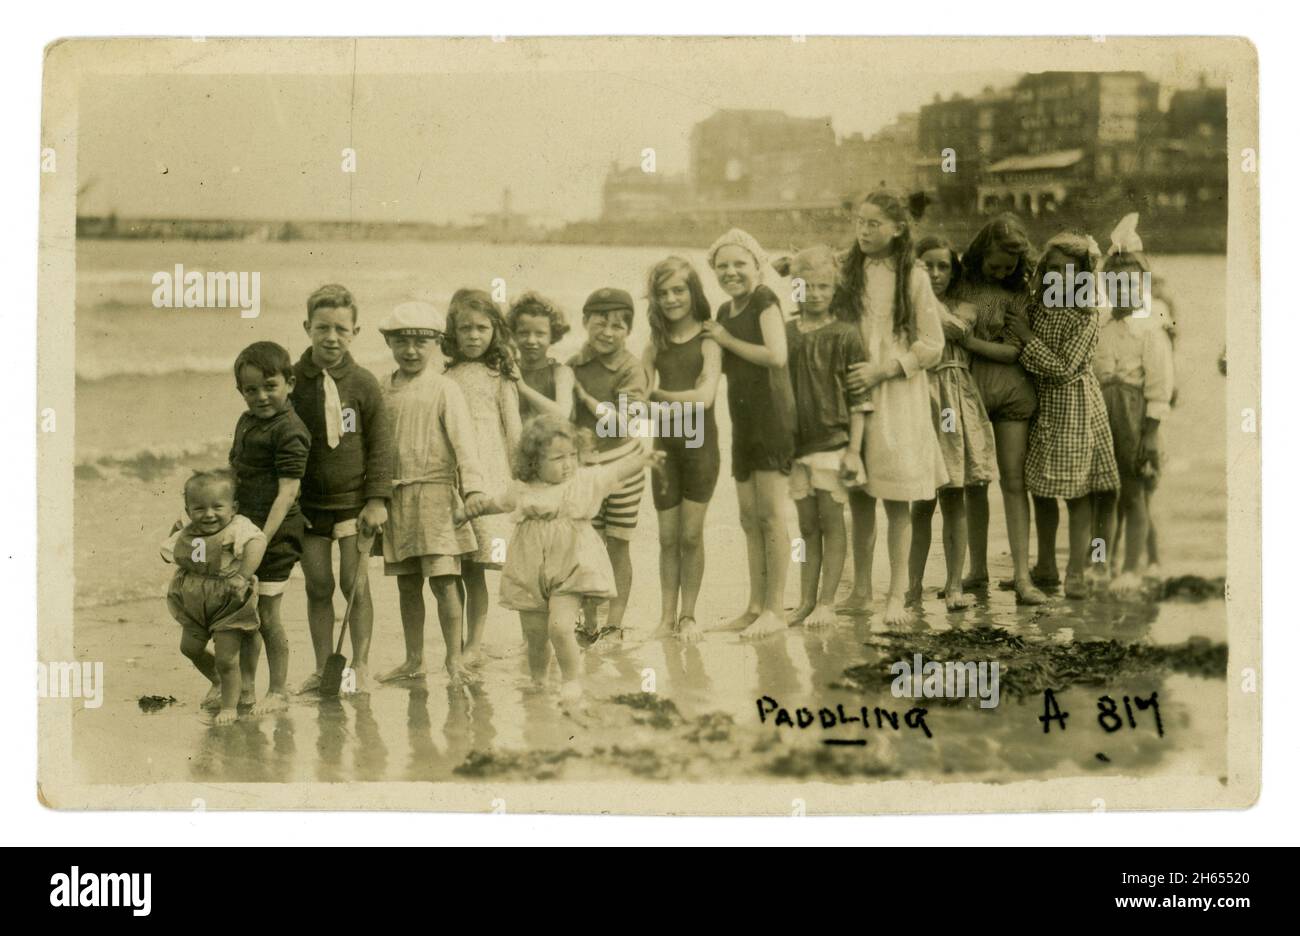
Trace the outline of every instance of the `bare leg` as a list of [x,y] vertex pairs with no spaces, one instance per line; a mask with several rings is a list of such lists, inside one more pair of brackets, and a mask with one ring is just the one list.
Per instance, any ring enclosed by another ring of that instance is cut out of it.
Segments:
[[997,458],[1005,509],[1009,543],[1013,561],[1013,579],[1018,599],[1022,604],[1041,604],[1046,602],[1046,596],[1034,586],[1029,576],[1028,555],[1029,525],[1029,507],[1024,478],[1024,465],[1027,449],[1028,423],[1023,421],[994,423]]
[[[340,557],[340,585],[345,597],[352,592],[353,584],[357,583],[356,591],[349,620],[349,633],[353,654],[350,664],[356,678],[356,691],[365,692],[369,689],[368,668],[368,659],[373,627],[373,606],[369,586],[368,576],[361,569],[362,563],[368,563],[368,556],[363,556],[358,552],[356,535],[339,539]],[[362,578],[358,582],[359,572]]]
[[1152,572],[1159,564],[1158,538],[1157,531],[1156,518],[1151,504],[1154,492],[1144,484],[1143,489],[1148,521],[1147,548],[1147,560]]
[[816,496],[822,545],[820,590],[817,594],[815,608],[804,621],[806,626],[829,626],[837,623],[834,602],[842,577],[846,557],[848,534],[845,526],[843,504],[835,500],[831,493],[826,491],[817,491]]
[[933,500],[913,502],[911,506],[912,533],[908,564],[909,572],[909,584],[906,595],[907,604],[919,602],[922,596],[924,573],[932,540],[932,521],[937,501]]
[[1080,598],[1088,596],[1084,574],[1089,559],[1092,528],[1092,499],[1090,495],[1084,496],[1067,501],[1070,546],[1066,578],[1065,594],[1067,598]]
[[445,666],[453,684],[472,679],[464,665],[461,644],[465,623],[464,607],[461,593],[462,581],[458,576],[448,575],[429,578],[430,587],[436,601],[437,613],[445,647]]
[[238,715],[237,708],[241,687],[240,654],[243,641],[241,631],[217,631],[214,636],[216,667],[221,687],[221,707],[214,721],[215,725],[227,725],[234,722]]
[[746,544],[746,554],[749,577],[749,591],[748,602],[743,613],[724,625],[728,629],[738,629],[746,627],[758,617],[762,610],[766,584],[763,537],[757,516],[756,472],[748,481],[738,481],[736,486],[740,521]]
[[967,587],[987,586],[989,582],[987,559],[987,550],[989,518],[988,485],[981,485],[968,487],[966,498],[966,510],[969,552],[971,565],[969,578],[966,583]]
[[818,586],[822,565],[822,534],[816,492],[795,502],[801,536],[804,541],[804,559],[800,568],[800,605],[789,618],[789,624],[794,625],[802,623],[813,611],[817,603]]
[[886,500],[884,504],[888,526],[887,540],[890,565],[890,580],[883,620],[886,625],[893,626],[903,625],[911,621],[911,615],[905,608],[908,571],[908,557],[911,535],[911,517],[908,502]]
[[[965,518],[965,488],[949,488],[939,492],[939,503],[943,519],[943,540],[946,564],[947,579],[945,587],[945,603],[948,611],[956,611],[970,606],[973,598],[962,591],[962,576],[967,546],[967,536]],[[928,522],[925,527],[928,532],[930,526]]]
[[1149,520],[1145,495],[1140,482],[1135,480],[1125,486],[1121,492],[1127,526],[1130,532],[1125,555],[1125,570],[1139,575],[1143,568],[1143,553],[1149,542]]
[[300,692],[312,691],[316,689],[327,658],[333,651],[334,610],[333,601],[335,582],[331,561],[333,541],[328,538],[308,534],[303,539],[304,548],[301,563],[305,579],[308,609],[308,620],[315,661],[314,673],[301,687]]
[[1056,556],[1056,544],[1059,525],[1059,504],[1055,498],[1046,498],[1034,496],[1033,501],[1034,521],[1037,535],[1038,549],[1038,559],[1030,577],[1036,576],[1045,582],[1060,578]]
[[678,601],[682,575],[682,560],[680,539],[681,505],[658,512],[659,556],[659,566],[661,597],[661,612],[659,626],[655,633],[656,636],[667,636],[675,632],[677,627]]
[[621,631],[633,581],[633,570],[630,554],[630,545],[628,540],[607,535],[606,546],[613,571],[617,594],[610,599],[607,626]]
[[[379,676],[380,683],[423,675],[424,630],[425,626],[424,577],[420,574],[407,574],[396,576],[399,595],[399,607],[405,647],[405,658],[401,664]],[[429,580],[436,593],[436,578]]]
[[580,597],[572,595],[556,595],[551,598],[548,611],[547,627],[551,645],[560,668],[563,681],[562,694],[565,698],[575,698],[581,694],[580,670],[580,657],[574,634],[574,628],[580,605]]
[[702,583],[705,564],[703,544],[703,533],[708,503],[682,500],[678,540],[680,547],[681,595],[680,616],[678,620],[680,638],[686,641],[699,639],[700,629],[695,620],[695,609]]
[[255,685],[257,668],[260,660],[262,643],[261,638],[257,631],[241,632],[242,636],[239,655],[240,661],[241,687],[239,699],[239,704],[252,706],[256,702]]
[[784,590],[790,547],[786,525],[785,506],[788,500],[788,484],[786,476],[776,471],[755,471],[753,479],[764,570],[764,587],[762,593],[762,612],[742,631],[742,636],[752,637],[783,630],[788,626],[784,614]]
[[466,590],[466,603],[467,631],[463,646],[463,657],[466,666],[478,666],[482,659],[482,644],[485,628],[489,597],[483,566],[473,561],[463,561],[462,566],[462,576]]
[[1103,552],[1099,561],[1090,554],[1086,575],[1096,580],[1104,582],[1109,581],[1112,558],[1115,554],[1118,519],[1116,507],[1116,500],[1113,492],[1098,492],[1093,495],[1093,538],[1102,540]]
[[531,678],[537,687],[544,686],[549,667],[551,652],[548,630],[548,611],[520,611],[521,628],[526,642],[528,663]]
[[852,518],[852,533],[854,566],[852,593],[837,609],[842,612],[859,613],[868,609],[873,597],[872,566],[876,535],[876,501],[865,490],[855,489],[849,492],[849,501]]
[[266,697],[256,704],[251,713],[255,715],[271,714],[287,709],[287,680],[289,645],[280,617],[281,595],[261,595],[258,600],[259,617],[261,624],[260,634],[265,645],[269,672],[269,685]]
[[1126,544],[1124,574],[1115,580],[1111,587],[1117,592],[1124,593],[1135,591],[1141,588],[1141,576],[1144,566],[1143,555],[1148,543],[1148,526],[1147,505],[1144,487],[1140,481],[1126,479],[1120,493],[1120,499],[1125,518],[1125,524],[1129,532]]
[[217,707],[220,702],[220,680],[216,667],[216,660],[212,653],[207,650],[207,641],[196,638],[183,631],[180,646],[181,652],[210,683],[210,689],[201,704],[202,708]]

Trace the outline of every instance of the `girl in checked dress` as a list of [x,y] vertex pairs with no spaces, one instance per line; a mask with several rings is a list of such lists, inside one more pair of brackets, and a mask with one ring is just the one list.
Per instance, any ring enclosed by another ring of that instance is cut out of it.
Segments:
[[[1092,365],[1100,324],[1095,291],[1100,251],[1090,236],[1066,232],[1049,239],[1035,274],[1036,292],[1027,306],[1015,306],[1008,315],[1007,326],[1024,346],[1019,360],[1036,381],[1039,409],[1031,428],[1025,467],[1026,486],[1036,498],[1064,498],[1069,513],[1069,557],[1064,586],[1066,598],[1087,597],[1085,574],[1092,529],[1092,494],[1118,490],[1119,476],[1105,403]],[[1074,294],[1067,288],[1067,278],[1074,280]]]

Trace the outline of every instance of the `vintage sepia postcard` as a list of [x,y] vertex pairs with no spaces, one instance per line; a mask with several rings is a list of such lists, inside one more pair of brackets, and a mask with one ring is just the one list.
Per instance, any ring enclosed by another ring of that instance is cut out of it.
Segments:
[[792,38],[68,39],[46,49],[42,127],[38,361],[39,801],[55,809],[322,809],[480,812],[765,815],[1247,808],[1258,798],[1261,760],[1258,65],[1252,45],[1235,38]]

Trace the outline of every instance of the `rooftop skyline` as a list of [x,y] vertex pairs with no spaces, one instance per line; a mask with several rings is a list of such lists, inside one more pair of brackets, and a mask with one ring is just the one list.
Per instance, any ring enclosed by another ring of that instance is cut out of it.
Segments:
[[[490,74],[361,75],[351,76],[246,75],[105,76],[82,89],[79,160],[80,214],[154,217],[460,223],[500,210],[504,188],[511,189],[514,209],[546,224],[597,217],[600,213],[602,184],[611,163],[638,165],[644,148],[654,148],[658,172],[672,175],[688,170],[691,126],[719,110],[770,109],[796,116],[831,118],[836,135],[871,134],[940,95],[978,95],[986,86],[1003,87],[1015,82],[1018,71],[989,71],[863,78],[869,92],[807,69],[746,72],[678,69],[670,73],[548,72],[521,77]],[[342,172],[343,148],[355,148],[357,172]]]

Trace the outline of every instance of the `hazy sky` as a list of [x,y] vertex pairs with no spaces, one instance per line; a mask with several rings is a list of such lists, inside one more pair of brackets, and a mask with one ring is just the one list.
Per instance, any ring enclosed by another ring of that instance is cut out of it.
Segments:
[[[611,161],[635,166],[644,147],[654,147],[660,173],[687,170],[690,127],[719,108],[774,108],[798,116],[831,116],[836,133],[874,132],[902,111],[914,110],[937,94],[976,93],[987,85],[1008,86],[1018,73],[1003,71],[863,77],[859,85],[845,83],[845,72],[711,69],[547,72],[516,76],[490,74],[366,75],[349,76],[229,75],[100,76],[83,86],[80,102],[79,180],[84,189],[81,213],[163,217],[464,221],[500,206],[504,187],[512,190],[514,208],[548,223],[596,216],[600,210],[601,185]],[[342,150],[349,145],[357,151],[357,173],[341,172]]]

